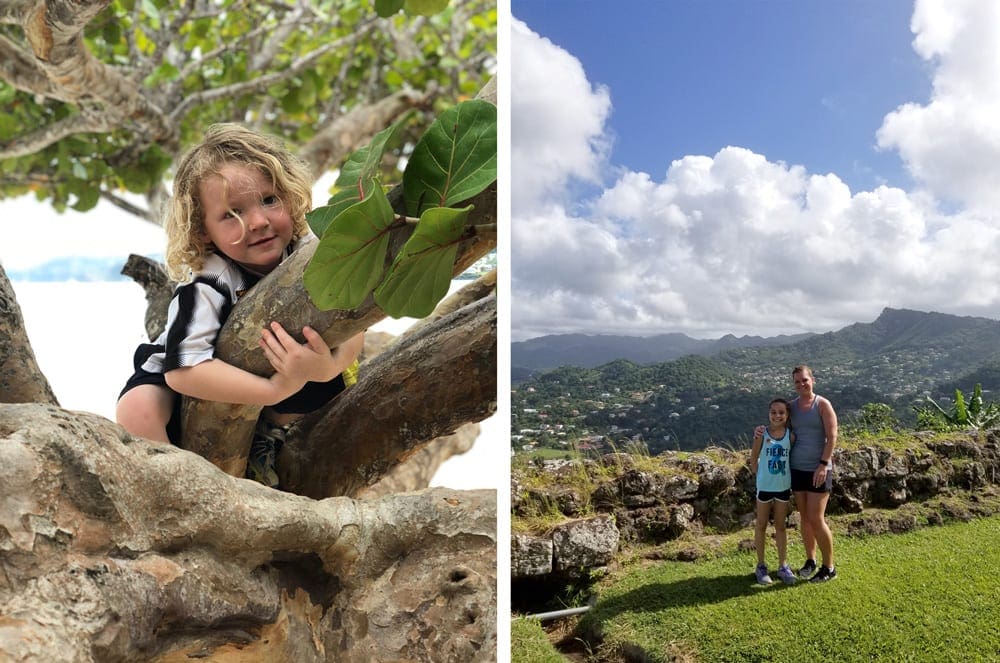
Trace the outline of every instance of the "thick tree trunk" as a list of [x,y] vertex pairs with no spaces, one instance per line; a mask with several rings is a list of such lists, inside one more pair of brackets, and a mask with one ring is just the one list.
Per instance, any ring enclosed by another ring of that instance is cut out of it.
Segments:
[[59,404],[47,380],[40,370],[26,333],[22,315],[12,287],[1,264],[0,266],[0,402],[13,403],[27,403],[34,402],[52,404]]
[[496,659],[495,492],[440,489],[364,502],[341,498],[313,501],[228,476],[198,456],[170,446],[134,438],[101,417],[34,404],[0,406],[0,661],[180,661],[192,659],[226,661],[486,661]]
[[[270,375],[273,371],[256,343],[262,328],[273,320],[278,320],[289,330],[300,330],[306,324],[318,330],[332,348],[386,316],[370,297],[353,311],[320,311],[313,305],[301,283],[301,276],[315,249],[315,242],[302,248],[256,285],[253,292],[238,302],[220,333],[216,351],[217,358],[260,375]],[[207,458],[229,474],[242,476],[254,426],[261,407],[226,404],[185,398],[182,446]],[[496,246],[496,236],[475,237],[461,244],[453,272],[458,275]],[[496,224],[496,189],[494,184],[471,201],[475,206],[469,224]],[[413,230],[408,227],[392,232],[387,267]],[[381,389],[394,390],[393,384],[380,384]],[[315,445],[325,445],[326,441],[316,440]]]
[[286,444],[278,464],[283,488],[306,496],[357,495],[435,438],[454,432],[463,423],[481,420],[492,414],[496,406],[496,297],[490,296],[440,319],[366,364],[365,379],[334,400],[322,413],[305,418],[299,428],[308,445]]

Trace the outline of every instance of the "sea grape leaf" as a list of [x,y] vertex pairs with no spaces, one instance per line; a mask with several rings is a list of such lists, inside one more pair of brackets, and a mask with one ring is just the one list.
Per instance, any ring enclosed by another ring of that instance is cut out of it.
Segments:
[[374,4],[377,15],[384,18],[391,16],[404,7],[404,0],[375,0]]
[[339,189],[330,198],[325,206],[319,207],[306,214],[307,221],[314,234],[321,238],[332,220],[348,207],[367,197],[376,187],[380,164],[387,144],[401,124],[406,120],[406,116],[376,134],[368,144],[354,151],[343,164],[335,184]]
[[375,178],[378,174],[383,155],[387,144],[401,125],[412,114],[407,112],[404,116],[388,127],[377,133],[368,144],[354,151],[348,158],[341,168],[339,176],[334,184],[339,187],[347,187],[352,186],[362,179]]
[[405,12],[412,15],[417,15],[430,16],[439,13],[448,7],[449,0],[405,0]]
[[342,211],[329,225],[322,237],[303,275],[303,283],[314,304],[322,310],[338,309],[349,310],[358,307],[381,279],[389,240],[388,228],[394,219],[393,209],[379,186],[371,195]]
[[375,301],[387,314],[395,318],[406,317],[421,318],[430,314],[438,303],[447,293],[451,280],[457,250],[472,206],[461,209],[438,207],[425,211],[412,235],[397,255],[384,282],[375,289]]
[[461,103],[442,113],[419,140],[407,164],[403,178],[404,200],[409,216],[417,216],[430,207],[446,207],[470,198],[489,186],[497,178],[497,111],[494,105],[483,100],[469,100]]
[[329,200],[327,205],[316,208],[306,214],[307,221],[313,233],[318,237],[322,238],[326,230],[334,219],[345,210],[370,195],[379,186],[374,179],[367,179],[359,184],[339,190]]

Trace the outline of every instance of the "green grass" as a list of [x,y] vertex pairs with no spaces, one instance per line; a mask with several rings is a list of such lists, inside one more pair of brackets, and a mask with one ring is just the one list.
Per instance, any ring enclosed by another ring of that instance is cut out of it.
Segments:
[[511,640],[519,646],[511,650],[511,663],[565,663],[566,659],[561,655],[549,641],[539,621],[535,619],[516,619],[511,622]]
[[[697,563],[665,562],[652,567],[632,569],[603,588],[597,605],[580,623],[586,629],[597,629],[605,637],[601,648],[606,658],[630,644],[640,647],[653,661],[668,661],[672,654],[685,653],[701,661],[776,661],[817,663],[823,661],[1000,661],[1000,516],[922,529],[907,534],[836,539],[838,579],[822,585],[803,583],[758,587],[753,580],[754,554],[745,552]],[[790,545],[791,565],[802,563],[801,545]],[[774,567],[774,550],[769,538],[768,562]]]

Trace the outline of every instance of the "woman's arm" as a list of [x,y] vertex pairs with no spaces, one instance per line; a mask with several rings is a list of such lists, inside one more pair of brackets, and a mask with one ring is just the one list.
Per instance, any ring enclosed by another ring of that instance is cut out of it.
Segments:
[[832,456],[837,443],[838,431],[838,423],[836,414],[829,400],[822,398],[819,405],[819,411],[824,427],[826,442],[821,456],[821,460],[832,461]]

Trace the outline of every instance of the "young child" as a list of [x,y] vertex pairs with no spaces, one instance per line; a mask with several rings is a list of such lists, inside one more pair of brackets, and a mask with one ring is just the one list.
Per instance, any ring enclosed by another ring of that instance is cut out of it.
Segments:
[[759,426],[755,429],[754,440],[750,458],[750,468],[756,471],[756,512],[755,545],[758,562],[755,573],[758,584],[768,585],[772,583],[765,560],[765,536],[769,520],[773,510],[776,544],[779,562],[777,576],[787,584],[795,583],[795,575],[786,563],[787,537],[785,523],[791,495],[791,477],[788,467],[789,452],[795,438],[790,428],[790,406],[786,400],[778,398],[769,403],[769,427]]
[[171,278],[179,282],[169,306],[165,332],[151,344],[141,344],[134,355],[135,372],[119,395],[116,420],[132,434],[157,441],[179,442],[181,394],[205,400],[265,406],[252,442],[246,476],[275,488],[279,482],[273,465],[288,425],[304,414],[317,409],[356,381],[357,358],[365,340],[362,332],[331,351],[316,331],[307,326],[301,330],[307,342],[299,344],[276,321],[261,332],[260,347],[276,372],[269,378],[261,377],[214,358],[215,343],[220,330],[238,299],[303,243],[312,239],[304,216],[311,206],[311,179],[307,168],[278,141],[235,124],[215,124],[208,129],[202,142],[191,149],[179,163],[165,219],[167,238],[166,267]]

